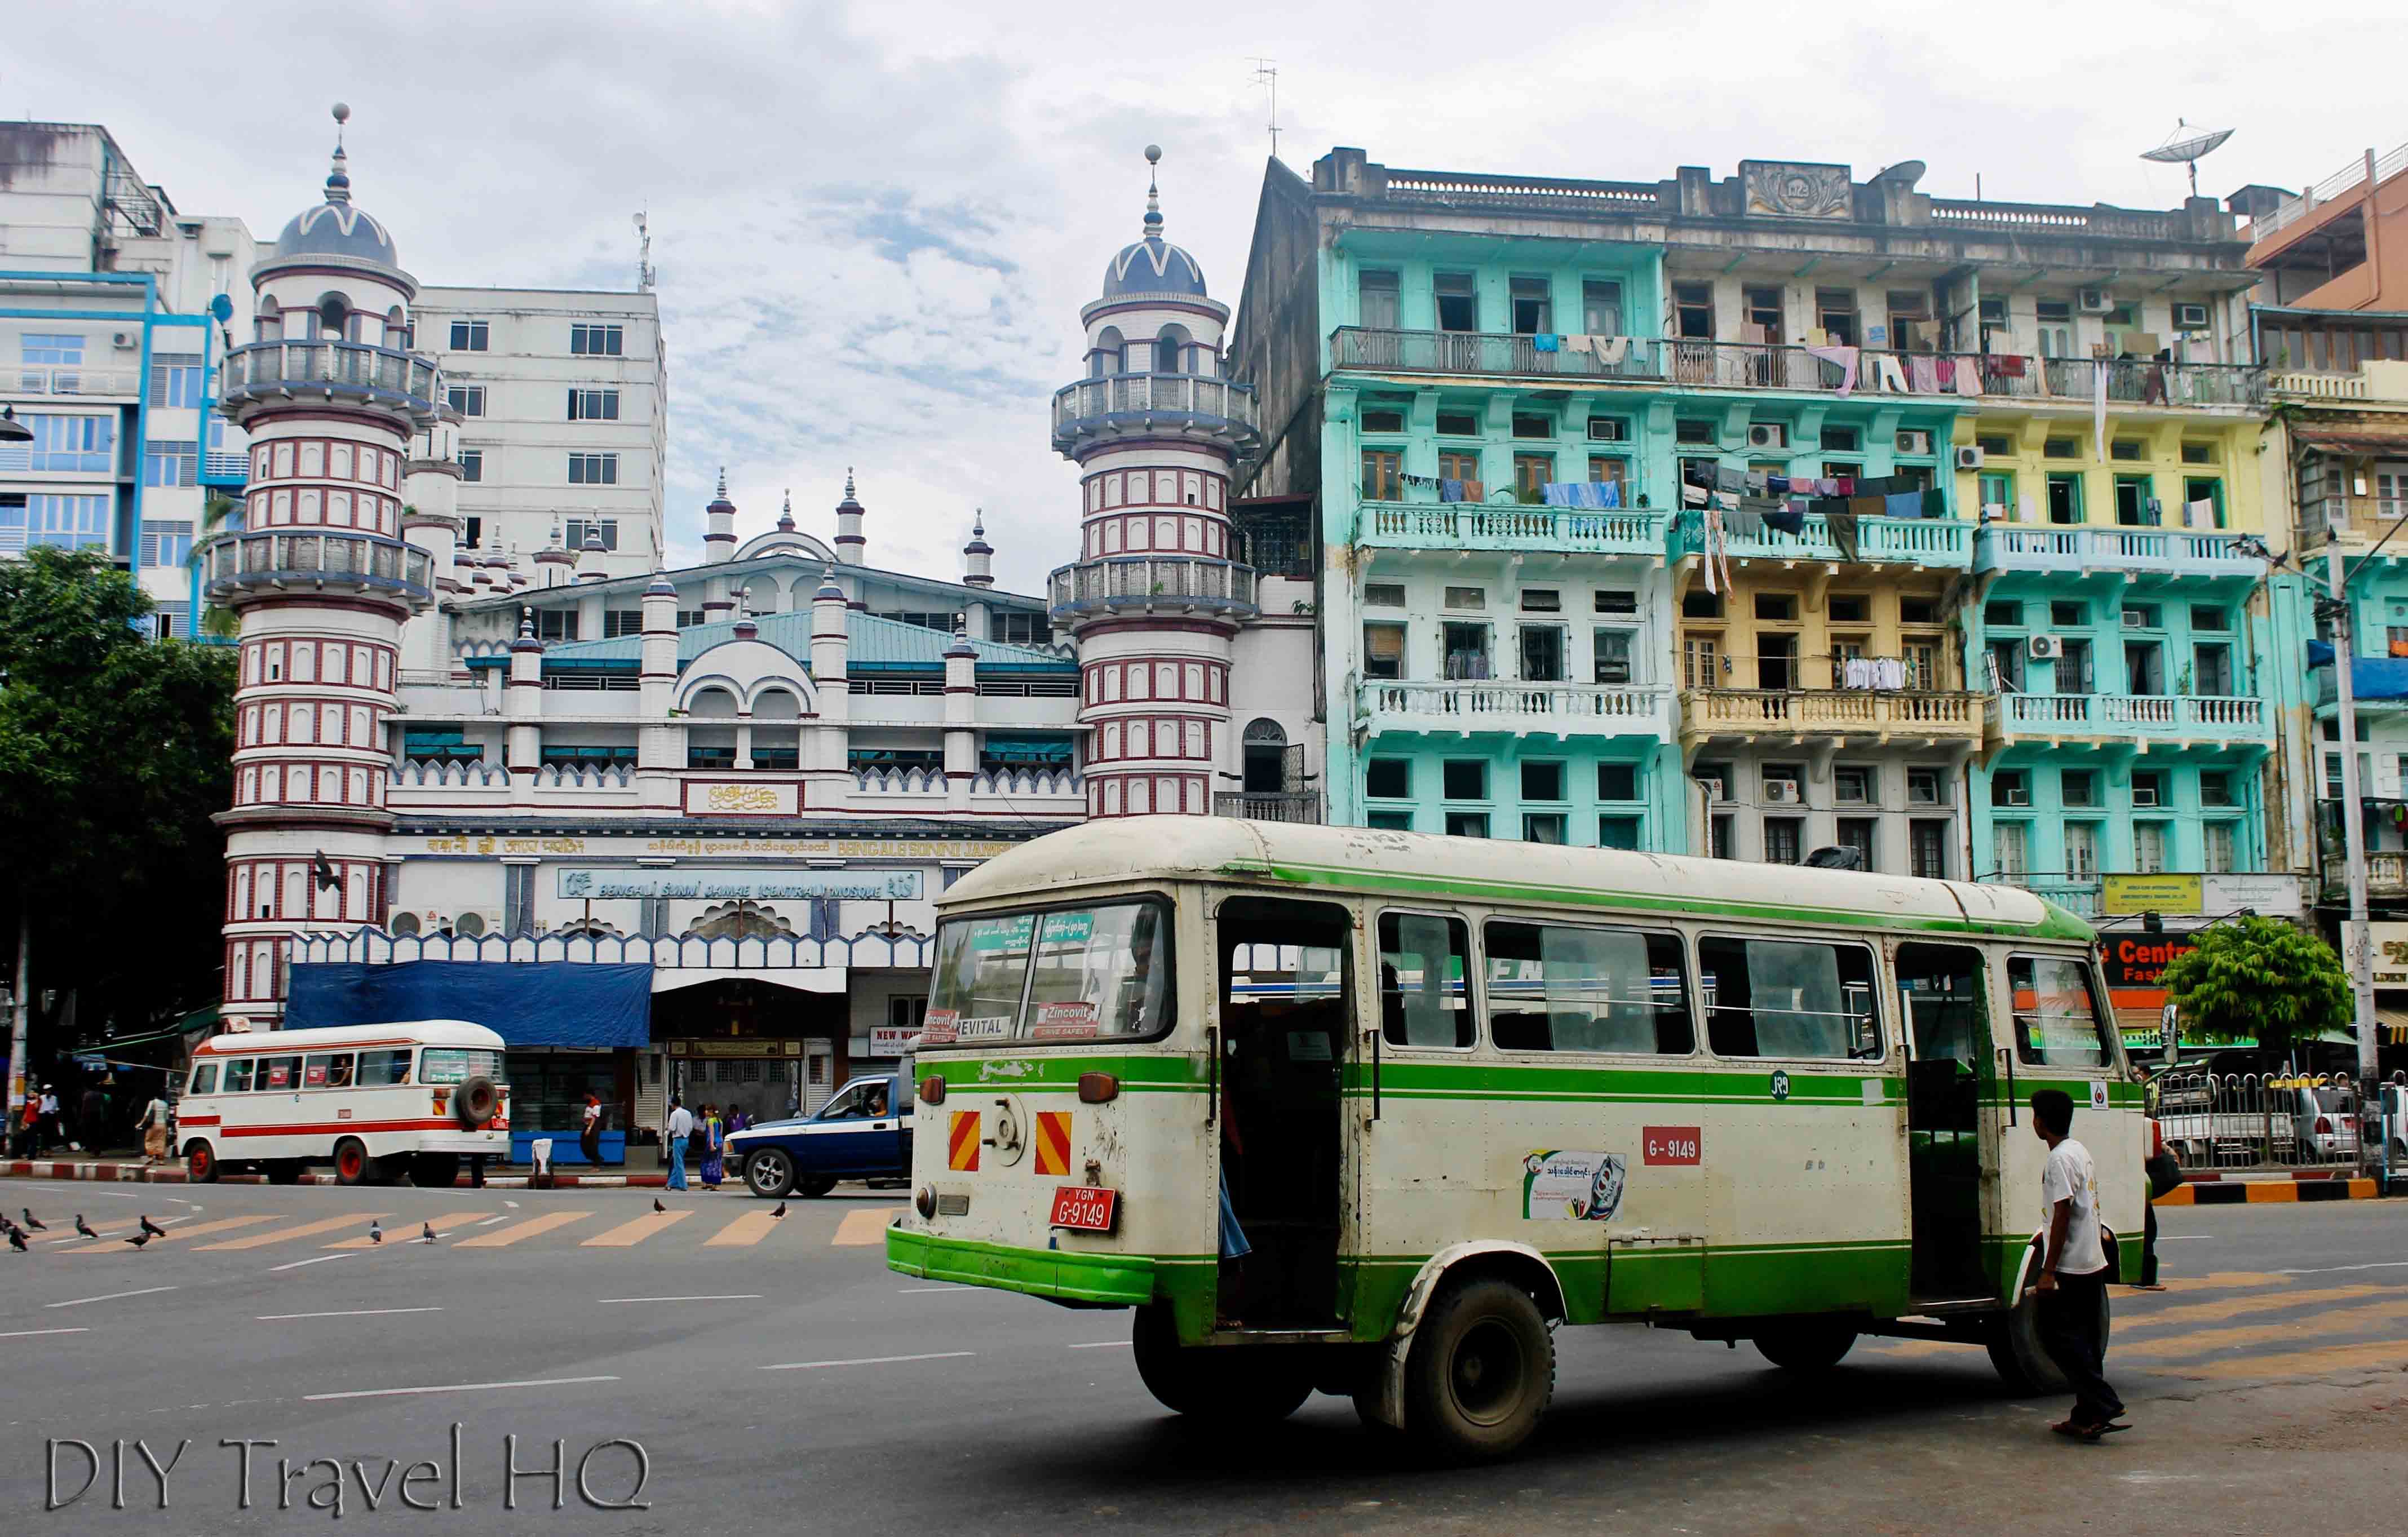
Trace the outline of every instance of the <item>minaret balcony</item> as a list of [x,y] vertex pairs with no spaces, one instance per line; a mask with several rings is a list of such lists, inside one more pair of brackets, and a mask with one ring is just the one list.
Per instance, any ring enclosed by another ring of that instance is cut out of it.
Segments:
[[437,423],[444,392],[440,368],[431,360],[396,350],[352,341],[265,341],[236,348],[227,354],[221,376],[221,410],[237,422],[260,410],[314,401],[366,409],[392,417],[408,430],[424,430]]
[[1240,619],[1251,618],[1258,611],[1256,598],[1257,571],[1252,567],[1224,560],[1183,556],[1137,556],[1096,560],[1058,567],[1050,576],[1050,612],[1055,624],[1072,624],[1111,614],[1140,613],[1206,614]]
[[1192,374],[1123,374],[1079,381],[1057,392],[1053,402],[1053,447],[1067,455],[1101,441],[1123,437],[1178,437],[1249,454],[1259,447],[1261,441],[1254,387],[1222,379]]
[[208,541],[201,550],[203,580],[208,599],[224,606],[268,597],[322,593],[378,597],[420,609],[433,602],[435,572],[428,551],[366,531],[330,529],[228,532]]

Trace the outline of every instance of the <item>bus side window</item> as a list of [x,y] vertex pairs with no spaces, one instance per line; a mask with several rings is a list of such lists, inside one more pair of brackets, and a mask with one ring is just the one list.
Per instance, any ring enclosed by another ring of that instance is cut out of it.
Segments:
[[358,1087],[389,1086],[407,1084],[408,1080],[409,1048],[371,1050],[359,1053]]
[[224,1065],[224,1080],[223,1092],[232,1093],[247,1092],[251,1090],[255,1059],[249,1057],[230,1058]]
[[1694,1050],[1694,1031],[1688,1009],[1683,948],[1676,935],[1493,920],[1485,926],[1486,1001],[1492,1042],[1503,1050],[1610,1052],[1687,1055]]
[[2025,1064],[2076,1068],[2099,1068],[2111,1060],[2102,1027],[2103,1013],[2091,994],[2089,968],[2084,961],[2068,957],[2012,955],[2007,967],[2018,1057]]
[[1383,1032],[1389,1043],[1419,1047],[1467,1048],[1473,1044],[1475,1030],[1468,998],[1470,965],[1468,925],[1460,918],[1422,913],[1387,912],[1381,914],[1379,929]]
[[1874,1007],[1874,972],[1871,953],[1861,946],[1814,941],[1712,936],[1699,940],[1698,954],[1708,1008],[1710,1042],[1717,1056],[1871,1060],[1882,1054],[1882,1037]]
[[219,1064],[212,1062],[202,1064],[195,1068],[187,1093],[194,1095],[214,1094]]

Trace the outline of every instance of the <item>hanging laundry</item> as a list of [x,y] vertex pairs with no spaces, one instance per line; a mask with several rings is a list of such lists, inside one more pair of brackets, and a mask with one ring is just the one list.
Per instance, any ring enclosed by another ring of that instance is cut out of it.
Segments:
[[1827,482],[1828,488],[1827,495],[1845,499],[1855,495],[1856,482],[1853,477],[1837,477]]
[[1809,334],[1811,344],[1803,349],[1811,356],[1837,366],[1842,370],[1842,379],[1836,389],[1837,396],[1846,398],[1855,388],[1858,378],[1859,352],[1856,347],[1823,345],[1821,339],[1824,334],[1819,330]]
[[1610,481],[1598,483],[1596,506],[1607,509],[1617,509],[1622,506],[1620,482]]
[[1559,350],[1557,334],[1548,333],[1536,333],[1532,338],[1536,351],[1542,352],[1554,352]]
[[1960,354],[1955,360],[1956,392],[1963,395],[1975,395],[1982,393],[1983,387],[1979,370],[1972,357]]
[[1601,363],[1610,366],[1618,366],[1624,362],[1630,341],[1627,337],[1614,336],[1598,338],[1598,355]]
[[1543,482],[1541,488],[1542,505],[1567,507],[1572,506],[1572,485],[1568,482]]
[[1888,493],[1883,498],[1884,516],[1899,519],[1920,519],[1923,515],[1922,506],[1923,500],[1921,492],[1908,491]]
[[2192,501],[2186,504],[2185,510],[2186,526],[2203,528],[2213,527],[2214,524],[2215,504],[2212,498]]
[[1904,689],[1907,683],[1905,669],[1901,661],[1896,658],[1879,658],[1875,664],[1875,687],[1893,691]]
[[2165,365],[2152,364],[2145,366],[2143,371],[2143,402],[2147,404],[2165,405],[2168,401],[2167,378],[2168,370]]
[[1684,507],[1698,508],[1706,506],[1711,495],[1706,487],[1693,483],[1684,483],[1682,488],[1683,500]]
[[2108,458],[2105,438],[2105,432],[2111,365],[2106,358],[2094,359],[2092,396],[2095,456],[2103,463]]
[[1825,518],[1831,539],[1843,561],[1853,563],[1858,560],[1858,514],[1851,504],[1838,510],[1826,511]]
[[1466,482],[1458,479],[1446,479],[1440,481],[1440,500],[1445,503],[1460,503],[1466,499]]
[[1780,502],[1763,514],[1768,525],[1786,535],[1799,536],[1802,534],[1806,516],[1803,504],[1798,501]]
[[1928,354],[1914,354],[1908,359],[1908,368],[1914,394],[1940,394],[1938,360]]
[[1987,354],[1985,365],[1991,373],[2003,378],[2026,378],[2028,367],[2028,360],[2023,354]]
[[1598,338],[1588,334],[1563,334],[1560,338],[1560,352],[1594,356]]
[[1716,466],[1715,470],[1715,490],[1734,496],[1747,490],[1747,472],[1728,467]]
[[1946,495],[1942,488],[1934,486],[1927,489],[1922,493],[1922,503],[1921,515],[1928,519],[1945,519],[1951,516]]
[[2036,497],[2033,492],[2027,490],[2018,493],[2017,521],[2030,523],[2038,521]]
[[1896,354],[1883,352],[1874,354],[1872,362],[1875,387],[1890,393],[1909,393],[1908,381]]

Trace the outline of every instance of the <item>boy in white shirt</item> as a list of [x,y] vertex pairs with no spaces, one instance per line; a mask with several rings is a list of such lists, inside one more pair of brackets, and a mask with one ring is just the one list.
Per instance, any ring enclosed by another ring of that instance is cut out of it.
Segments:
[[2036,1287],[2040,1341],[2075,1392],[2071,1416],[2050,1428],[2058,1433],[2094,1442],[2107,1432],[2129,1428],[2114,1423],[2126,1411],[2121,1400],[2103,1376],[2108,1264],[2101,1241],[2095,1167],[2086,1147],[2070,1136],[2074,1104],[2063,1090],[2040,1090],[2030,1099],[2034,1131],[2050,1148],[2042,1181],[2045,1245]]

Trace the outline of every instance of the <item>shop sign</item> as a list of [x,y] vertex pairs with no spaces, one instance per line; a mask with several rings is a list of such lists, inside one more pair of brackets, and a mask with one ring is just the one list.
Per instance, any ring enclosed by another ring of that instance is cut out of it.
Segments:
[[2288,873],[2240,873],[2236,874],[2209,874],[2201,877],[2204,912],[2215,916],[2233,914],[2245,908],[2261,916],[2297,920],[2304,916],[2305,907],[2300,877]]
[[795,900],[810,898],[878,901],[920,900],[924,888],[923,872],[917,869],[778,868],[693,870],[557,866],[558,895],[565,899]]
[[922,1031],[916,1027],[872,1027],[869,1033],[869,1056],[876,1057],[895,1057],[908,1055],[920,1043]]
[[662,1043],[666,1055],[674,1057],[738,1058],[800,1057],[803,1054],[803,1041],[797,1040],[723,1039],[671,1040]]
[[794,816],[800,813],[800,786],[796,783],[687,781],[684,785],[684,810],[688,815],[744,815]]
[[2172,915],[2201,915],[2204,912],[2203,878],[2197,874],[2153,874],[2110,873],[2102,877],[2101,910],[2108,916],[2128,916],[2152,912]]
[[2164,969],[2177,956],[2197,947],[2188,935],[2147,935],[2116,933],[2103,937],[2100,942],[2102,965],[2110,991],[2154,990],[2162,988]]
[[2408,988],[2408,923],[2375,922],[2369,925],[2372,984],[2378,988]]

